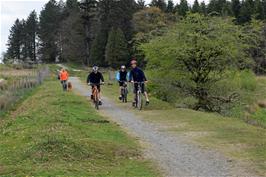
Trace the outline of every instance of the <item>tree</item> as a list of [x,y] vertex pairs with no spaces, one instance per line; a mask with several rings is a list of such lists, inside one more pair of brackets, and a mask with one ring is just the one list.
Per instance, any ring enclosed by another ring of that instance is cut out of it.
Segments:
[[168,13],[174,13],[174,5],[173,0],[168,0],[166,11]]
[[189,10],[189,8],[187,0],[181,0],[179,5],[178,8],[178,14],[182,16],[186,16],[186,15]]
[[152,75],[156,78],[157,87],[164,87],[165,83],[170,88],[174,87],[187,96],[194,97],[197,101],[193,109],[201,109],[209,111],[215,111],[220,112],[222,104],[227,104],[234,100],[236,93],[228,92],[219,93],[215,92],[217,88],[217,83],[223,79],[227,70],[239,68],[239,64],[247,63],[250,62],[250,58],[246,52],[246,45],[241,36],[246,36],[240,28],[229,21],[219,17],[207,17],[196,14],[192,14],[177,24],[175,28],[164,36],[153,40],[149,43],[142,46],[148,60],[148,69]]
[[151,7],[157,7],[161,9],[162,11],[166,11],[167,4],[166,4],[165,0],[152,0],[150,4]]
[[198,0],[195,0],[193,5],[192,8],[192,12],[195,13],[199,13],[200,11],[200,6],[198,2]]
[[60,36],[59,33],[59,29],[61,18],[61,11],[59,6],[56,2],[55,0],[50,0],[45,6],[41,12],[40,15],[40,23],[39,21],[40,27],[39,32],[39,36],[41,43],[40,53],[43,61],[48,62],[55,62],[58,58],[60,49],[58,45],[60,42],[57,37]]
[[137,3],[137,9],[140,10],[144,9],[146,7],[145,2],[145,0],[138,0]]
[[200,5],[200,13],[204,15],[207,15],[207,9],[206,5],[204,1],[202,1]]
[[21,21],[18,19],[17,18],[13,26],[11,27],[10,34],[9,34],[7,46],[8,46],[7,51],[6,58],[5,60],[11,59],[15,59],[20,60],[21,58],[22,39],[23,26]]
[[264,9],[263,2],[260,0],[255,0],[254,9],[255,7],[254,12],[255,10],[254,14],[255,12],[255,18],[259,20],[264,20],[266,16],[266,10]]
[[84,0],[80,2],[80,7],[82,10],[82,16],[85,33],[85,40],[84,38],[86,48],[86,52],[83,63],[86,65],[91,64],[90,59],[90,50],[91,46],[94,36],[93,30],[95,19],[97,12],[97,1],[95,0]]
[[240,13],[241,5],[239,0],[232,0],[232,4],[231,2],[232,6],[232,11],[235,18],[238,18]]
[[108,42],[106,48],[106,60],[110,67],[117,68],[122,65],[128,62],[129,58],[129,54],[125,37],[122,30],[118,28],[118,29],[113,28],[110,32],[108,39]]
[[254,4],[253,0],[246,0],[242,2],[239,15],[237,19],[237,23],[242,24],[248,22],[250,22],[253,14],[254,14]]
[[25,28],[26,37],[27,45],[26,43],[27,56],[28,58],[34,61],[37,61],[36,54],[36,50],[37,50],[36,46],[37,34],[38,28],[38,24],[37,13],[34,11],[32,11],[26,21]]
[[68,15],[61,24],[60,31],[62,35],[61,42],[62,40],[62,57],[65,61],[74,63],[83,64],[84,64],[84,58],[86,58],[86,46],[84,40],[86,37],[85,30],[81,16],[81,14],[79,10],[75,8],[77,10],[70,10]]

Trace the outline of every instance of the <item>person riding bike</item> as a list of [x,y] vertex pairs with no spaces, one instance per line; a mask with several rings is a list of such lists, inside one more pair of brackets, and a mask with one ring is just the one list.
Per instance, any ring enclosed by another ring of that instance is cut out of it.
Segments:
[[148,82],[144,73],[138,66],[137,68],[137,62],[134,58],[131,62],[132,71],[131,69],[129,76],[129,81],[134,83],[134,88],[135,98],[133,104],[135,104],[136,100],[136,96],[138,95],[136,95],[138,88],[138,84],[141,83],[141,92],[145,95],[146,101],[146,105],[148,105],[150,103],[148,95],[145,88],[145,83],[147,83]]
[[124,86],[128,80],[128,74],[126,68],[126,66],[124,65],[122,65],[119,72],[117,72],[116,77],[117,82],[118,80],[119,86],[119,94],[120,94],[119,98],[121,101],[122,97],[121,91]]
[[[99,100],[99,105],[102,105],[101,96],[101,86],[100,88],[101,81],[103,85],[104,83],[104,78],[101,72],[99,72],[99,67],[97,66],[93,66],[93,71],[88,75],[87,80],[87,84],[92,86],[92,90],[93,90],[93,87],[96,86],[97,86],[97,88],[99,91],[99,96],[98,94]],[[93,99],[93,95],[91,93],[91,99]]]

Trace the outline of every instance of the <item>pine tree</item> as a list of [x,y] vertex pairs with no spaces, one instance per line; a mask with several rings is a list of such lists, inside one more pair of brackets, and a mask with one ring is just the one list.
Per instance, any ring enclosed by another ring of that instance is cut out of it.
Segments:
[[254,5],[255,5],[253,0],[246,0],[242,2],[240,11],[239,16],[237,19],[237,23],[240,24],[247,23],[245,22],[250,22],[252,18],[252,16],[254,13]]
[[180,3],[180,5],[178,7],[178,14],[182,16],[185,16],[189,10],[189,8],[187,0],[181,0]]
[[86,37],[85,38],[86,50],[86,54],[84,60],[84,64],[86,65],[91,64],[90,59],[90,52],[91,44],[93,40],[93,25],[97,12],[97,1],[95,0],[85,0],[80,3],[80,8],[82,9],[82,13],[83,25],[84,23]]
[[232,11],[235,18],[238,18],[239,16],[241,7],[240,0],[232,0],[231,5],[232,3]]
[[266,16],[264,6],[263,7],[263,2],[260,0],[255,0],[255,6],[254,4],[255,12],[255,18],[259,20],[264,20],[265,18],[265,14]]
[[207,9],[206,5],[204,1],[202,1],[200,5],[200,13],[204,15],[207,15]]
[[168,13],[174,13],[174,5],[173,0],[168,0],[166,11]]
[[117,68],[122,65],[128,62],[129,58],[129,52],[127,47],[127,43],[125,37],[122,30],[118,28],[118,29],[113,28],[110,32],[109,34],[108,41],[106,48],[106,60],[109,66],[114,67],[112,68]]
[[144,9],[146,7],[145,2],[145,0],[138,0],[137,3],[137,9],[140,10]]
[[21,58],[22,39],[22,35],[23,27],[22,22],[18,19],[17,18],[13,26],[11,27],[10,34],[9,34],[7,46],[8,46],[6,57],[6,61],[8,59],[15,59],[20,60]]
[[37,60],[36,55],[36,42],[37,36],[38,24],[37,13],[34,11],[32,11],[26,21],[25,27],[26,37],[27,44],[26,47],[27,53],[27,57],[32,60],[35,61]]
[[200,6],[198,0],[195,0],[193,5],[192,8],[192,12],[195,13],[199,13],[200,11]]
[[40,16],[40,20],[39,24],[40,24],[39,36],[41,43],[40,53],[43,61],[48,62],[55,62],[56,60],[59,56],[59,52],[60,50],[57,45],[59,42],[57,38],[58,36],[60,23],[61,17],[61,12],[60,8],[56,2],[55,0],[50,0],[45,6],[43,10],[41,11]]
[[92,44],[90,56],[91,60],[92,63],[101,66],[107,66],[105,59],[105,49],[107,41],[108,35],[103,29],[99,29],[99,30]]
[[167,5],[165,1],[166,0],[152,0],[150,4],[151,7],[157,7],[161,9],[162,11],[166,11]]

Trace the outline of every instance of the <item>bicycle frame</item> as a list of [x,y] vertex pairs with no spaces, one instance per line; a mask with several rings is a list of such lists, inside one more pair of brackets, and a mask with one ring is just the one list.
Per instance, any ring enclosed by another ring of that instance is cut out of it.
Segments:
[[100,84],[91,84],[92,88],[93,101],[94,101],[95,107],[98,111],[99,108],[99,91],[97,87],[98,85],[102,85]]
[[121,89],[122,101],[126,103],[127,101],[127,95],[128,93],[127,86],[126,82],[124,82],[122,88]]
[[141,110],[143,106],[142,93],[142,84],[144,84],[144,82],[135,82],[133,83],[138,84],[138,88],[136,92],[136,99],[135,97],[136,101],[135,99],[136,102],[135,107],[139,109],[140,110]]

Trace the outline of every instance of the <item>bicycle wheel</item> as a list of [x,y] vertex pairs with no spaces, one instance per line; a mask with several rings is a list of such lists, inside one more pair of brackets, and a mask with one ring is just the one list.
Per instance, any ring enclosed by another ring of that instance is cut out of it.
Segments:
[[127,103],[127,96],[128,92],[126,87],[124,90],[124,102]]
[[124,88],[121,88],[121,89],[122,102],[124,102],[125,101]]
[[99,100],[97,99],[96,98],[94,102],[95,104],[95,109],[99,110]]
[[142,103],[143,105],[142,101],[142,97],[141,93],[138,93],[137,98],[137,107],[140,111],[142,108]]

